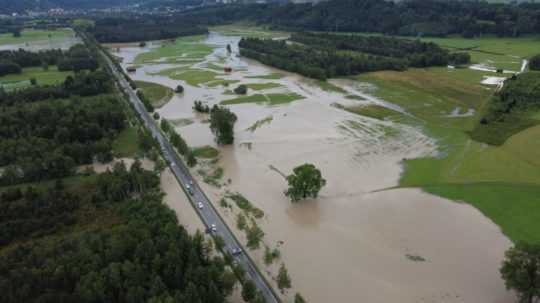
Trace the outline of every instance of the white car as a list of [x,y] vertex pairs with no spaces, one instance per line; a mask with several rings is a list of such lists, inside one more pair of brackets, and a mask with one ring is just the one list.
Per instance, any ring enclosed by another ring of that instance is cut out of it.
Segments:
[[203,209],[203,203],[201,202],[198,203],[198,208],[201,209]]
[[211,231],[213,232],[217,232],[217,229],[216,224],[211,224]]

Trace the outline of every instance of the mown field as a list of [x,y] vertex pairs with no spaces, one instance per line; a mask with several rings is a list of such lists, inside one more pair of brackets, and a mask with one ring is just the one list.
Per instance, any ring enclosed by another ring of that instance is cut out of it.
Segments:
[[47,30],[39,30],[27,29],[22,31],[20,37],[15,37],[10,33],[0,34],[0,45],[17,44],[30,43],[51,40],[62,40],[68,37],[72,37],[74,34],[73,30],[69,29]]
[[[432,68],[428,69],[412,69],[405,72],[379,72],[362,75],[357,79],[373,84],[370,93],[385,100],[399,105],[414,116],[414,120],[397,117],[397,121],[418,125],[428,134],[438,140],[439,148],[439,157],[405,160],[405,169],[400,182],[400,186],[409,187],[420,187],[427,191],[450,199],[467,202],[475,206],[502,228],[503,232],[514,241],[525,241],[540,242],[540,142],[540,126],[527,129],[512,136],[502,146],[491,146],[471,140],[468,134],[478,122],[480,115],[494,91],[478,83],[484,73],[465,69],[449,70],[445,68]],[[453,117],[448,115],[458,107],[462,113],[474,108],[474,114],[469,116]]]
[[0,85],[7,91],[15,89],[21,89],[26,87],[31,86],[30,79],[36,79],[38,85],[52,85],[62,83],[66,77],[74,73],[70,71],[58,71],[57,66],[50,66],[47,71],[40,67],[36,67],[24,68],[22,74],[12,74],[0,77]]
[[211,53],[212,47],[199,42],[205,38],[204,36],[190,36],[186,37],[177,38],[174,42],[169,41],[165,42],[160,46],[148,52],[143,53],[137,56],[134,61],[135,64],[151,63],[155,63],[159,60],[164,60],[158,62],[171,63],[184,63],[188,64],[197,62],[203,60],[205,56]]
[[487,36],[479,38],[469,39],[460,37],[438,38],[422,38],[422,40],[434,42],[442,46],[452,50],[464,50],[470,52],[472,62],[514,71],[519,71],[521,67],[523,59],[527,59],[536,54],[540,48],[540,36],[531,36],[516,38],[500,38],[492,36]]

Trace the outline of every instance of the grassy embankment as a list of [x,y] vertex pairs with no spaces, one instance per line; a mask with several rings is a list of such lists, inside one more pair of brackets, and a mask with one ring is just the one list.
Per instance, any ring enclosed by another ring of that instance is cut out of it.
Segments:
[[[429,69],[414,69],[404,72],[378,72],[361,75],[357,79],[373,84],[376,88],[370,93],[385,100],[399,105],[415,117],[418,121],[404,120],[398,116],[396,120],[421,126],[425,132],[439,141],[440,157],[415,159],[405,161],[405,170],[400,181],[400,186],[409,187],[419,187],[431,193],[454,200],[464,201],[476,207],[501,227],[504,233],[514,241],[526,240],[540,243],[540,160],[540,125],[515,134],[500,146],[492,146],[472,140],[468,134],[477,124],[494,90],[478,84],[484,73],[466,69],[448,70],[444,68],[431,68]],[[475,109],[475,114],[471,116],[453,117],[447,116],[458,106],[461,113],[470,108]]]
[[39,30],[27,29],[22,31],[20,37],[15,37],[10,33],[0,34],[0,45],[4,45],[13,44],[17,45],[27,43],[37,43],[45,41],[61,41],[68,37],[72,37],[74,34],[73,30],[69,29],[47,30]]
[[519,71],[522,63],[522,59],[527,59],[536,54],[540,48],[540,37],[536,36],[523,37],[519,38],[502,38],[487,36],[485,37],[470,39],[465,39],[460,37],[440,38],[424,38],[423,41],[431,41],[452,50],[464,50],[469,52],[473,63],[484,64],[496,68],[500,68],[515,71]]
[[50,66],[48,70],[45,70],[41,67],[32,67],[23,69],[22,73],[18,74],[12,74],[0,77],[0,86],[8,91],[16,89],[22,89],[27,87],[31,85],[30,79],[34,78],[37,82],[37,85],[53,85],[62,83],[68,75],[72,75],[74,73],[70,71],[58,71],[57,66]]
[[141,89],[146,97],[147,97],[155,108],[159,108],[163,106],[170,101],[174,94],[174,91],[170,88],[160,84],[156,83],[141,81],[135,81],[137,87]]

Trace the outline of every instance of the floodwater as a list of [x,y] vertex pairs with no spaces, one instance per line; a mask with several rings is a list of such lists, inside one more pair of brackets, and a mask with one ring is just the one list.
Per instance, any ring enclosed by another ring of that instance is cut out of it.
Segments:
[[[229,106],[237,115],[234,146],[221,147],[219,164],[226,171],[223,180],[231,179],[231,184],[219,189],[203,183],[204,188],[240,239],[244,237],[236,228],[234,214],[219,207],[217,202],[225,190],[240,192],[267,215],[258,223],[266,233],[264,242],[273,248],[278,241],[284,241],[280,249],[294,288],[284,296],[290,299],[297,290],[310,302],[508,302],[514,299],[513,294],[506,291],[498,271],[504,252],[511,244],[496,225],[470,205],[446,200],[415,189],[379,190],[397,185],[402,170],[401,159],[433,155],[437,152],[436,142],[413,127],[361,117],[336,108],[333,104],[377,104],[401,110],[393,105],[372,97],[362,89],[362,84],[346,80],[331,81],[346,91],[364,97],[362,101],[346,99],[343,93],[327,92],[302,77],[280,71],[285,77],[275,81],[245,77],[271,74],[276,70],[236,56],[238,38],[211,34],[205,42],[216,47],[213,53],[192,67],[204,69],[207,62],[231,66],[235,72],[227,75],[221,73],[220,79],[240,80],[244,83],[280,83],[282,87],[263,92],[292,92],[302,95],[305,99],[278,106],[247,104]],[[226,87],[192,87],[183,82],[151,74],[164,68],[170,68],[171,64],[145,64],[131,77],[140,80],[157,82],[172,88],[181,83],[185,88],[185,94],[176,96],[158,112],[167,119],[191,118],[196,123],[176,128],[191,146],[215,145],[204,116],[196,115],[191,109],[194,100],[202,100],[211,105],[235,96],[225,95]],[[271,167],[287,174],[295,167],[307,162],[318,166],[327,182],[318,199],[293,204],[285,198],[286,180]],[[137,54],[149,48],[127,47],[114,54],[123,58],[124,67],[129,66]],[[252,131],[247,129],[256,122],[271,115],[272,121]],[[263,269],[261,250],[250,253]],[[229,56],[224,49],[227,44],[233,45],[233,55]],[[263,270],[275,276],[277,265]]]

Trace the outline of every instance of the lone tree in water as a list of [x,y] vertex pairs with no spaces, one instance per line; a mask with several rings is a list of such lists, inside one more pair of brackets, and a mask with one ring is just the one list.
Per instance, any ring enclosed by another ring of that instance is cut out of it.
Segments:
[[176,93],[183,93],[184,91],[184,90],[183,86],[179,84],[179,86],[178,84],[175,90]]
[[293,173],[287,177],[289,188],[285,193],[294,203],[302,199],[305,199],[309,197],[316,198],[321,188],[326,184],[326,180],[322,178],[321,173],[313,164],[305,164],[294,168]]
[[528,244],[520,243],[506,252],[504,261],[500,270],[502,277],[505,281],[506,288],[514,290],[518,295],[520,303],[531,303],[536,302],[540,297],[540,245],[536,244]]
[[237,116],[227,108],[214,105],[210,112],[210,128],[215,136],[216,141],[219,145],[232,144],[234,141],[234,125],[237,119]]
[[283,294],[283,290],[291,288],[291,282],[287,269],[286,269],[284,264],[282,263],[279,270],[277,278],[278,289],[279,288]]

